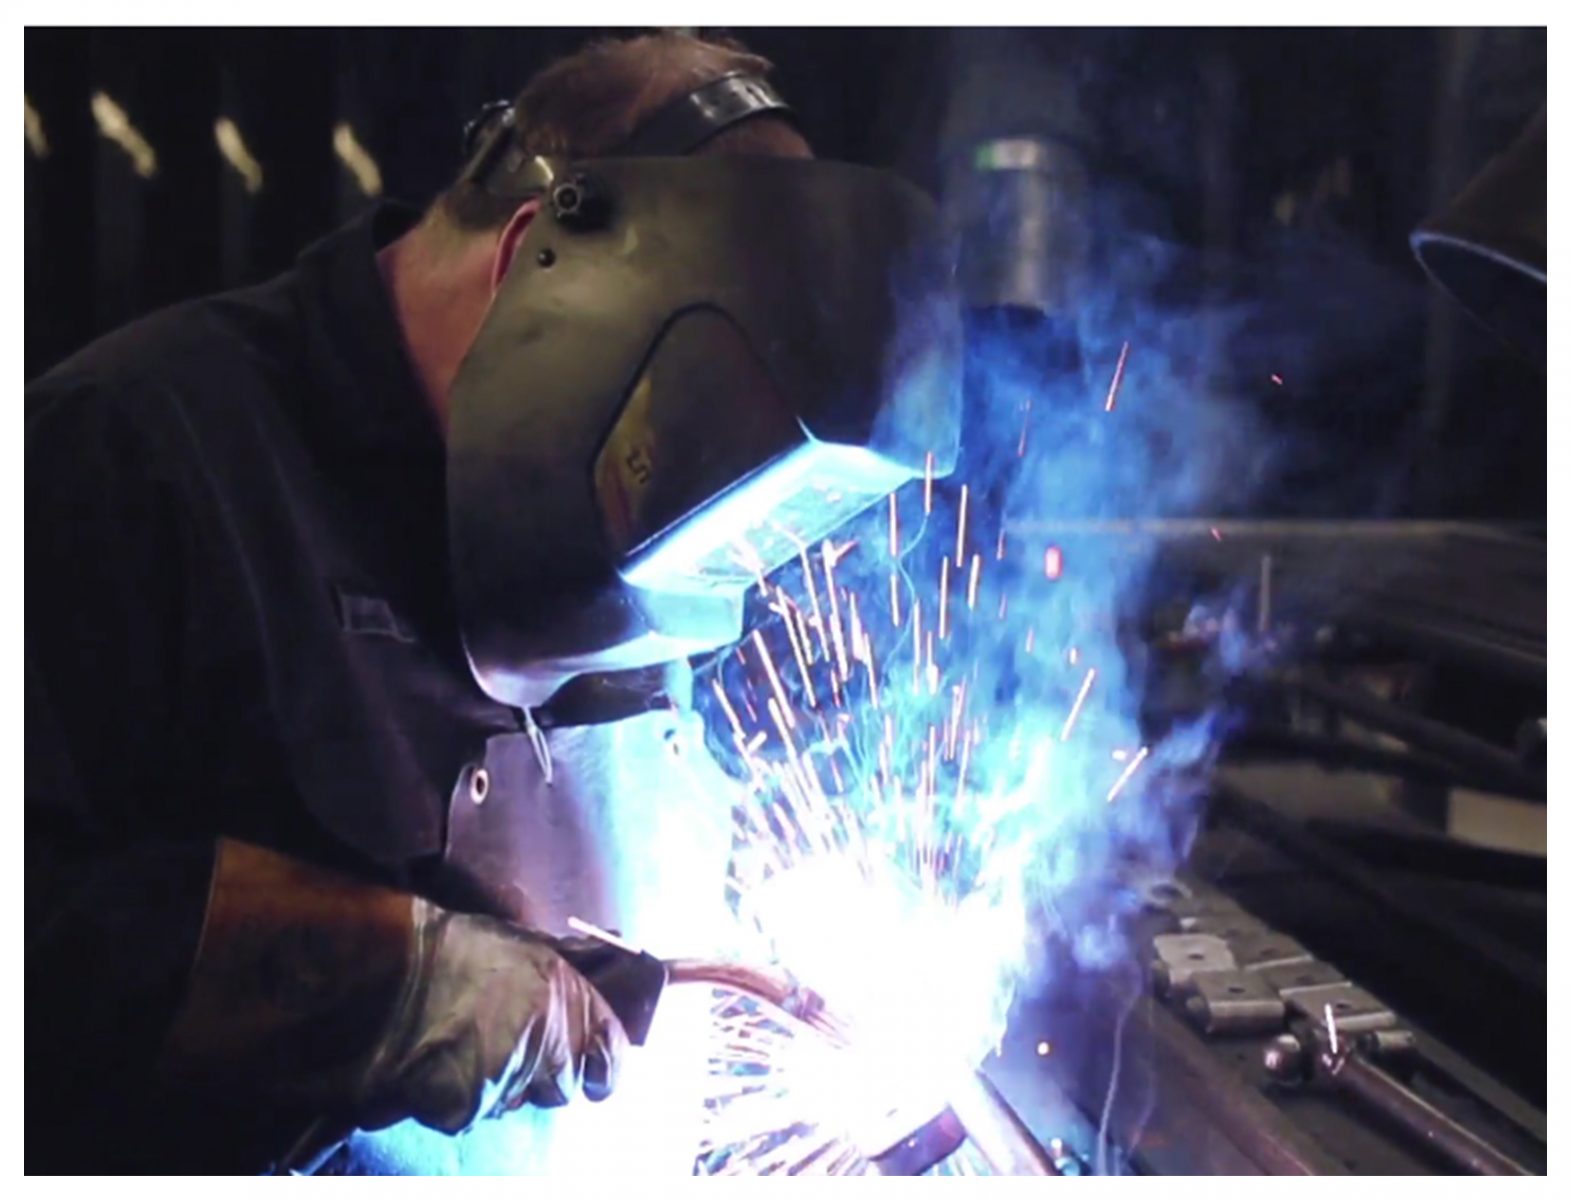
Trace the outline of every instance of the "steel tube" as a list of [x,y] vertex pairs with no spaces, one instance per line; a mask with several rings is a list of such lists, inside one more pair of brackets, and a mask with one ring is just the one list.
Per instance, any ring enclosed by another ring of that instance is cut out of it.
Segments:
[[950,1098],[950,1105],[966,1132],[971,1143],[996,1174],[1008,1176],[1055,1176],[1060,1174],[1052,1158],[983,1072],[977,1071]]
[[1528,1175],[1529,1171],[1488,1144],[1355,1052],[1335,1055],[1327,1051],[1321,1055],[1321,1068],[1329,1081],[1388,1118],[1462,1170],[1478,1175]]

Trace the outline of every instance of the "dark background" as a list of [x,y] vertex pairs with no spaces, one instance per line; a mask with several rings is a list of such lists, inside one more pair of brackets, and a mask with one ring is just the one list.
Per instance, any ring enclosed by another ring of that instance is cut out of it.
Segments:
[[[946,156],[970,137],[1028,132],[1063,115],[1035,87],[1048,69],[1075,82],[1075,111],[1101,186],[1116,199],[1118,233],[1155,238],[1193,266],[1197,303],[1247,299],[1253,313],[1247,339],[1227,355],[1227,391],[1261,411],[1283,438],[1314,449],[1261,507],[1305,514],[1492,517],[1545,520],[1545,380],[1499,347],[1428,286],[1408,251],[1407,234],[1512,138],[1546,96],[1544,30],[1109,30],[746,29],[732,31],[777,64],[777,77],[821,155],[894,167],[937,188]],[[334,151],[334,127],[345,122],[378,164],[384,195],[423,203],[457,170],[461,125],[483,101],[515,92],[532,71],[599,31],[582,29],[27,30],[24,86],[46,145],[26,145],[26,377],[31,378],[105,330],[179,298],[257,281],[287,266],[302,247],[370,202]],[[98,132],[89,99],[99,90],[114,98],[158,156],[155,174],[140,178],[125,150]],[[217,150],[214,121],[232,119],[264,174],[253,194]]]

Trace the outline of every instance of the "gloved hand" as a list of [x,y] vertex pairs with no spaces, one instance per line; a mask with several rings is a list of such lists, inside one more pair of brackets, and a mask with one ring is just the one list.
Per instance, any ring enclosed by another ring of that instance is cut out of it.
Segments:
[[368,1070],[360,1117],[362,1128],[375,1129],[408,1117],[444,1132],[457,1133],[484,1119],[529,1104],[548,1107],[565,1104],[581,1093],[591,1101],[603,1100],[614,1088],[616,1067],[628,1043],[619,1021],[593,987],[558,953],[557,943],[497,919],[451,912],[416,898],[413,916],[420,959],[408,993]]
[[226,839],[219,843],[201,940],[182,1005],[165,1040],[154,1079],[158,1089],[179,1097],[183,1121],[221,1145],[224,1171],[254,1171],[312,1161],[356,1128],[378,1129],[410,1118],[450,1134],[521,1104],[562,1104],[581,1093],[598,1100],[610,1093],[627,1036],[609,1006],[558,951],[573,953],[577,942],[558,942],[493,918],[455,914],[408,893],[372,885],[257,846]]

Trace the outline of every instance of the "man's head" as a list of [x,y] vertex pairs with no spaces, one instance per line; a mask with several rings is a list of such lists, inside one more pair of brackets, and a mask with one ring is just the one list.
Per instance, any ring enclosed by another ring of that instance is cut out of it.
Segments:
[[[674,100],[732,73],[766,75],[771,65],[736,42],[663,32],[595,42],[545,68],[529,82],[514,102],[513,143],[527,154],[573,159],[603,156],[615,150],[639,125]],[[383,253],[382,261],[413,362],[444,425],[448,389],[540,205],[536,199],[521,203],[492,195],[478,184],[460,179],[438,197],[417,229]],[[812,156],[807,143],[791,124],[777,116],[762,113],[724,129],[691,151],[695,155],[759,155],[803,158]]]

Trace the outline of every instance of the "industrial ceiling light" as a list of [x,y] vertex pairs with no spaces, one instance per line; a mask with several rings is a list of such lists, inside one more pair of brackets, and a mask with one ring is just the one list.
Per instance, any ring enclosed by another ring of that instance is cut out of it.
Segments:
[[215,139],[221,154],[241,178],[248,195],[260,192],[263,182],[263,173],[260,164],[250,152],[236,124],[229,117],[219,117],[215,123]]
[[333,134],[333,145],[336,154],[354,178],[361,192],[369,197],[379,196],[382,191],[382,179],[377,163],[367,150],[359,143],[351,126],[346,122],[340,122],[335,127]]
[[123,108],[105,92],[99,90],[91,97],[91,111],[101,135],[118,145],[129,157],[134,170],[142,179],[153,178],[157,170],[157,155],[142,134],[131,122]]
[[39,113],[34,108],[28,98],[24,95],[24,126],[26,143],[36,158],[43,159],[49,156],[50,148]]

